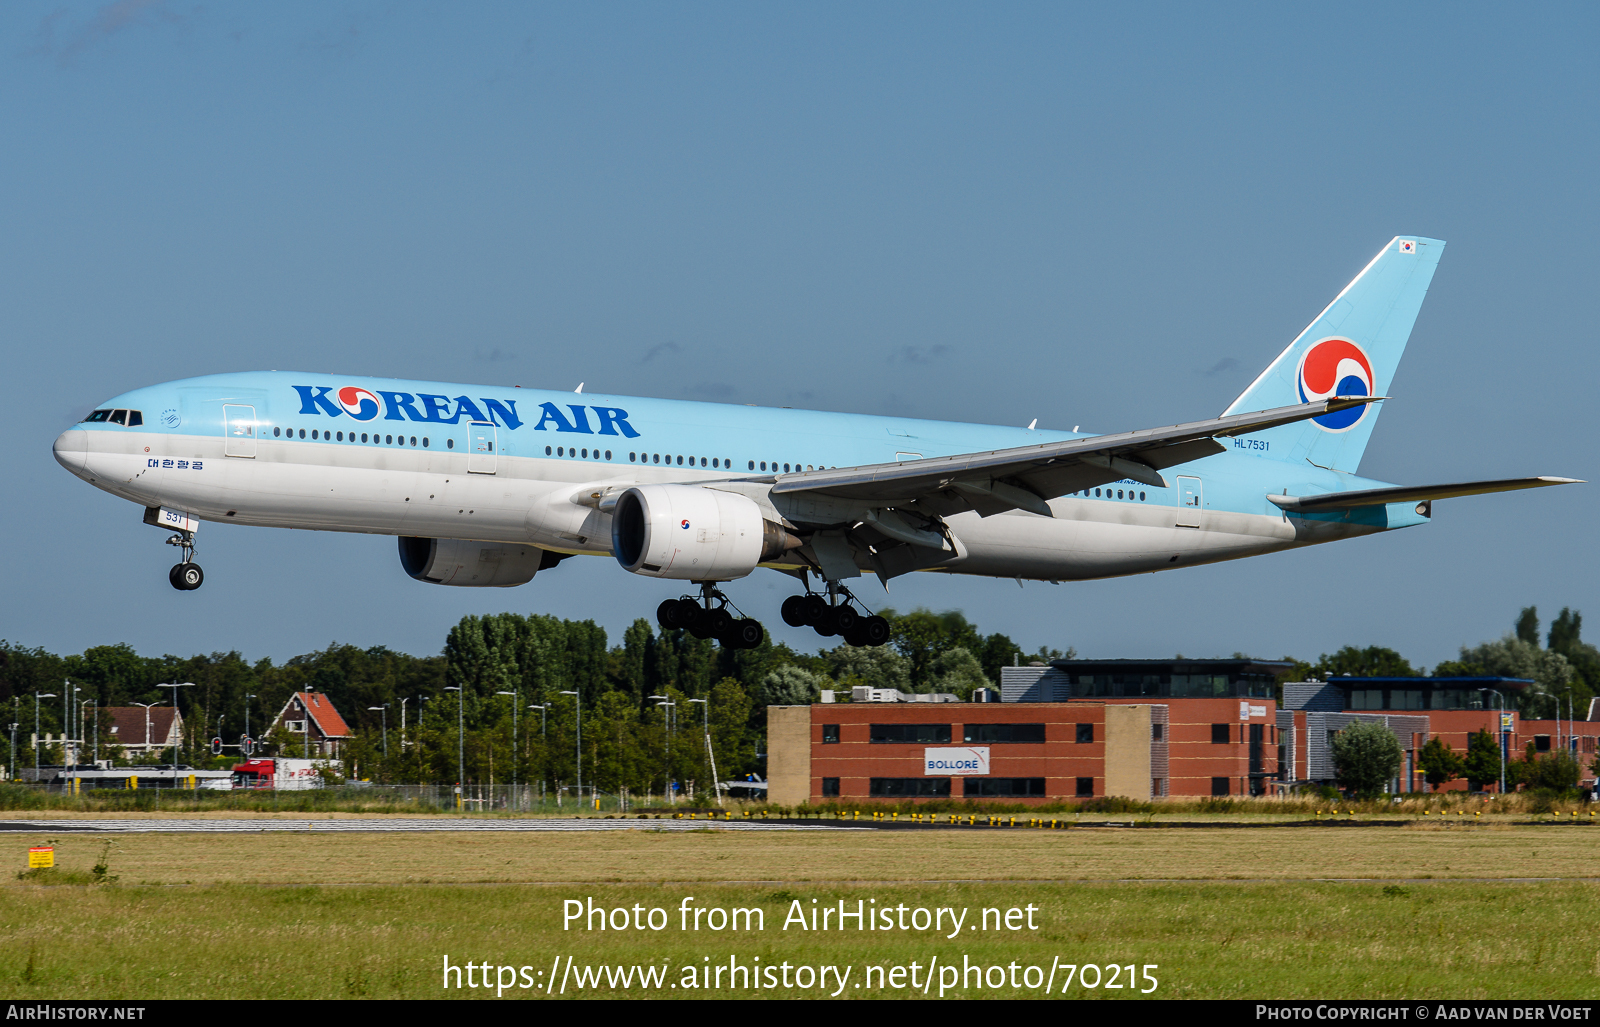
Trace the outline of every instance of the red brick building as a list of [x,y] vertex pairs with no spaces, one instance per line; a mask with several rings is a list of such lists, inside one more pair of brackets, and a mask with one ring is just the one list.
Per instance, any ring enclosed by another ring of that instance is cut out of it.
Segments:
[[1183,699],[1154,703],[1118,698],[1057,703],[920,703],[869,702],[769,708],[769,795],[779,804],[943,799],[1006,800],[1037,803],[1112,795],[1140,799],[1165,796],[1243,795],[1265,791],[1265,781],[1277,774],[1276,704],[1271,700]]

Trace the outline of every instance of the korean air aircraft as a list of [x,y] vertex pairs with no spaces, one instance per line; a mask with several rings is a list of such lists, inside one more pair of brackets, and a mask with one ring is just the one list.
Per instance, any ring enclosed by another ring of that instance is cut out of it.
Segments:
[[661,604],[658,621],[737,648],[760,644],[761,624],[739,616],[719,586],[766,566],[794,575],[805,590],[783,603],[783,619],[859,645],[884,643],[889,625],[860,612],[845,583],[868,570],[884,581],[916,570],[1057,581],[1111,577],[1234,559],[1423,524],[1437,499],[1569,483],[1554,476],[1403,487],[1362,478],[1356,471],[1445,243],[1397,236],[1218,418],[1110,435],[590,394],[276,371],[211,375],[141,388],[110,399],[56,439],[54,455],[72,473],[141,507],[145,522],[169,530],[184,559],[168,575],[175,589],[195,590],[204,578],[192,556],[202,521],[395,535],[402,567],[416,581],[455,586],[518,586],[574,555],[610,555],[629,573],[695,583],[700,593]]

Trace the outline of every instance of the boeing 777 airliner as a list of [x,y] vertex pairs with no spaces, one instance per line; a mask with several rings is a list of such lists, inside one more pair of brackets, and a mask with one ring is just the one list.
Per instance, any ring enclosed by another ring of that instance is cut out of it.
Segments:
[[884,643],[889,625],[858,611],[845,582],[869,570],[883,581],[916,570],[1061,581],[1127,575],[1244,557],[1425,523],[1436,499],[1565,483],[1573,479],[1545,477],[1401,487],[1358,477],[1357,467],[1445,244],[1434,239],[1397,236],[1218,418],[1105,436],[888,417],[281,371],[210,375],[136,389],[109,400],[55,440],[54,455],[72,473],[143,508],[145,522],[168,529],[184,557],[168,576],[178,590],[198,589],[204,576],[192,556],[201,521],[396,535],[404,571],[421,582],[466,586],[517,586],[572,555],[611,555],[629,573],[696,583],[700,594],[661,603],[659,621],[735,647],[757,646],[765,635],[758,621],[735,617],[719,585],[766,566],[795,575],[806,590],[783,603],[783,619],[859,645]]

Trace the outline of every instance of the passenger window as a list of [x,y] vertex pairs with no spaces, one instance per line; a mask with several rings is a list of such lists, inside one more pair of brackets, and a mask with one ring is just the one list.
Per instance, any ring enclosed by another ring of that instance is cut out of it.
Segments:
[[762,461],[760,464],[760,469],[765,472],[766,469],[766,462]]
[[1119,499],[1124,499],[1123,490],[1116,490],[1116,497]]
[[677,457],[677,464],[682,467],[683,462],[683,458],[681,455]]
[[121,425],[126,425],[126,417],[127,411],[119,409],[113,411],[109,418],[109,422]]
[[447,449],[453,449],[454,443],[452,438],[447,440]]
[[634,452],[630,452],[629,457],[631,462],[635,462],[636,458],[636,454]]
[[277,427],[274,427],[273,432],[273,437],[279,437],[281,433],[281,428]]
[[128,426],[142,426],[143,422],[142,416],[142,412],[135,410],[130,410],[128,416]]
[[393,436],[384,436],[386,444],[393,444]]
[[564,447],[558,447],[556,456],[565,457],[565,451]]
[[362,433],[360,437],[360,441],[364,443],[368,442],[368,433]]
[[755,461],[750,461],[748,466],[749,470],[755,470]]
[[789,472],[790,466],[787,462],[782,466],[785,473]]
[[422,444],[424,448],[428,448],[430,443],[428,437],[423,437]]
[[588,459],[588,452],[586,448],[581,451],[581,455],[583,459]]
[[298,434],[299,438],[303,440],[306,438],[306,429],[299,429]]
[[610,461],[612,458],[612,452],[607,450],[604,455],[605,460]]
[[410,437],[410,445],[414,447],[416,446],[418,441],[417,437]]
[[344,441],[344,436],[342,431],[336,432],[336,437],[337,441]]
[[659,464],[660,460],[659,454],[652,454],[652,463]]
[[552,447],[546,445],[545,452],[547,456],[552,455],[553,451]]
[[312,440],[318,440],[319,436],[318,430],[312,429],[311,436]]

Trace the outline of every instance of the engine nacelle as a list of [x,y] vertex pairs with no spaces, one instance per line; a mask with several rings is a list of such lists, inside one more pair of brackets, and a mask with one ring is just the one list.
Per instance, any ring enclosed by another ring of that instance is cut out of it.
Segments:
[[545,550],[529,545],[401,536],[399,540],[400,561],[407,574],[417,580],[435,584],[476,587],[509,587],[528,583],[543,566],[552,565]]
[[722,581],[747,576],[761,563],[803,544],[779,524],[766,518],[758,503],[742,495],[693,485],[651,484],[630,488],[619,498],[612,511],[613,553],[621,566],[632,573],[661,578]]

